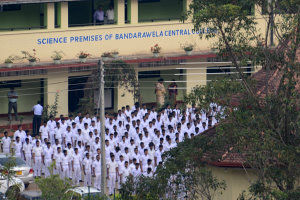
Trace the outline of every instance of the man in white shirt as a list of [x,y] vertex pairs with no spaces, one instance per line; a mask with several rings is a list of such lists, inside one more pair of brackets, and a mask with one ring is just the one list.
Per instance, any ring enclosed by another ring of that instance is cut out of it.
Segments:
[[115,158],[114,154],[111,154],[111,160],[107,162],[107,179],[108,179],[107,183],[109,190],[109,195],[112,195],[114,192],[116,181],[117,180],[116,178],[118,174],[118,164],[115,160]]
[[2,150],[3,153],[8,154],[10,153],[11,142],[11,138],[9,137],[8,136],[8,132],[6,131],[4,132],[4,136],[1,140],[1,144]]
[[57,139],[58,140],[60,145],[62,144],[62,133],[67,130],[63,130],[60,126],[60,124],[58,121],[56,124],[56,127],[54,131],[54,135],[55,141]]
[[49,137],[50,135],[49,141],[52,143],[50,144],[54,144],[55,141],[54,136],[54,130],[56,126],[56,123],[53,116],[51,114],[49,121],[47,123],[48,130],[49,132]]
[[141,175],[141,172],[140,165],[141,164],[137,163],[136,162],[135,167],[132,171],[132,174],[134,178],[136,178]]
[[26,163],[28,166],[32,166],[31,159],[32,161],[32,146],[29,142],[29,138],[27,138],[26,137],[25,142],[23,145],[23,149],[24,159]]
[[159,145],[159,151],[158,149],[155,153],[154,161],[155,161],[154,165],[155,163],[155,167],[158,166],[159,162],[163,161],[162,160],[162,155],[164,151],[162,150],[164,149],[163,145]]
[[81,165],[82,159],[81,154],[80,156],[77,146],[75,149],[75,152],[72,158],[72,167],[73,177],[73,181],[74,185],[79,185],[79,182],[81,178]]
[[127,177],[131,175],[131,168],[130,170],[129,165],[127,161],[125,161],[125,165],[119,170],[120,172],[120,184],[124,184],[127,180]]
[[50,175],[50,171],[49,169],[51,165],[53,158],[53,148],[51,147],[51,143],[49,142],[47,142],[47,147],[44,149],[42,159],[43,157],[43,163],[45,167],[45,177],[49,177]]
[[20,141],[20,137],[18,136],[17,135],[16,140],[14,146],[14,148],[15,156],[21,158],[22,152],[21,154],[22,148],[22,142]]
[[107,23],[110,24],[114,24],[114,10],[112,6],[111,5],[107,11],[106,10]]
[[57,152],[55,153],[54,154],[54,161],[55,163],[54,174],[60,174],[61,168],[61,164],[60,166],[61,159],[63,155],[61,152],[61,148],[59,145],[56,150],[53,152]]
[[61,179],[69,178],[69,163],[70,157],[68,155],[68,151],[66,150],[63,151],[63,156],[61,158],[61,163],[60,161],[61,167],[61,171],[60,175]]
[[144,168],[146,165],[149,158],[150,160],[150,156],[148,154],[148,149],[144,149],[144,155],[141,155],[139,159],[140,161],[141,170],[143,173],[144,169]]
[[84,180],[84,185],[85,187],[93,185],[92,184],[92,176],[91,178],[92,174],[91,175],[92,171],[92,165],[93,163],[91,158],[90,160],[90,156],[89,153],[86,153],[86,156],[84,160],[83,159],[83,164]]
[[33,136],[37,135],[39,133],[41,122],[42,115],[43,109],[43,105],[42,107],[40,102],[39,100],[35,106],[33,106],[32,110],[34,113],[33,121],[32,125],[33,131]]
[[19,137],[22,142],[23,140],[26,136],[25,130],[24,132],[21,125],[18,125],[18,129],[19,130],[15,131],[13,139],[15,142],[16,140],[17,135]]
[[34,167],[34,177],[40,177],[41,175],[42,160],[43,150],[41,146],[40,147],[40,143],[38,139],[36,142],[36,146],[33,148],[32,152],[32,156]]
[[40,127],[39,132],[41,136],[42,142],[44,142],[44,140],[46,137],[49,141],[50,137],[49,130],[47,124],[47,123],[48,122],[44,121],[42,126]]
[[100,155],[97,155],[95,161],[93,163],[93,174],[95,178],[94,181],[94,187],[100,190],[101,186],[101,164]]
[[83,123],[87,123],[89,127],[91,124],[91,120],[89,116],[89,113],[86,113],[85,117],[83,119]]

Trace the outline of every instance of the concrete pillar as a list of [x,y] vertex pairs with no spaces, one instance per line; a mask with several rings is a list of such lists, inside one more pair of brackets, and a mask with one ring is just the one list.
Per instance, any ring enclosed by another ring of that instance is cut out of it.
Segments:
[[128,0],[127,11],[128,9],[127,13],[128,19],[129,20],[131,24],[137,24],[138,22],[138,0]]
[[118,25],[121,25],[125,24],[125,0],[114,0],[114,4],[115,18]]
[[133,93],[129,93],[126,89],[119,87],[118,88],[117,95],[115,95],[117,98],[117,105],[113,107],[115,107],[115,111],[117,111],[117,110],[122,108],[122,106],[130,105],[130,106],[134,105],[134,97]]
[[206,68],[202,69],[187,69],[186,72],[186,85],[187,89],[186,90],[187,94],[189,94],[193,88],[194,87],[198,85],[206,85],[207,77],[206,72]]
[[61,114],[65,115],[63,116],[68,116],[68,79],[67,72],[63,72],[61,73],[57,73],[54,75],[49,74],[47,81],[45,85],[47,89],[47,95],[45,95],[45,100],[47,105],[53,105],[55,101],[55,97],[57,93],[58,95],[58,102],[57,117]]
[[67,29],[68,27],[68,2],[61,2],[60,5],[60,25],[62,29]]
[[54,3],[47,3],[45,6],[45,19],[47,27],[47,29],[54,29],[55,27],[55,7]]
[[[186,14],[187,12],[190,8],[189,7],[193,0],[183,0],[183,14]],[[189,21],[191,21],[191,18],[186,19]]]

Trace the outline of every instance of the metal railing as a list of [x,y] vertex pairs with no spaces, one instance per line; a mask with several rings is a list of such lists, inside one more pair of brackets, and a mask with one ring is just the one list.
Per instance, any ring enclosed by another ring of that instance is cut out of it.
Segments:
[[183,19],[181,18],[159,18],[157,19],[148,19],[138,20],[138,22],[158,22],[169,21],[173,21],[178,20],[179,21]]
[[0,27],[0,31],[9,31],[24,30],[29,30],[40,29],[44,29],[48,27],[46,26],[35,26],[31,27],[13,27],[7,28],[9,27],[1,28]]

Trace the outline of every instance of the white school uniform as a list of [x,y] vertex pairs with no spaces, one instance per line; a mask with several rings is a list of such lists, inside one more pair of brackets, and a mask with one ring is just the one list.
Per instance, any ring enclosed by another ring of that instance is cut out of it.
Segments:
[[41,146],[37,147],[37,146],[33,148],[32,152],[34,155],[34,176],[41,176],[42,159],[43,150]]
[[109,194],[113,194],[114,193],[116,178],[116,171],[118,167],[118,163],[115,161],[110,160],[110,161],[107,162],[107,168],[109,169],[109,173],[108,175],[109,179],[107,183],[109,190]]
[[10,153],[11,139],[10,137],[4,137],[1,139],[1,143],[3,146],[3,153],[7,154]]
[[93,160],[93,167],[95,172],[94,187],[100,190],[101,186],[101,160],[98,161],[97,158],[94,162]]
[[84,179],[84,185],[85,187],[93,185],[92,184],[92,176],[91,172],[92,162],[93,164],[92,159],[85,158],[83,161],[84,171],[85,172]]

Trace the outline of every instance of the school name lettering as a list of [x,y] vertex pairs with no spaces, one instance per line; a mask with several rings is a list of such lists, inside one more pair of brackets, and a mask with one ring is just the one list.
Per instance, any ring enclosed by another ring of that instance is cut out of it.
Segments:
[[154,38],[165,37],[169,37],[184,36],[204,34],[214,33],[217,31],[216,30],[208,28],[202,28],[198,30],[197,31],[192,29],[182,29],[170,30],[160,31],[140,32],[136,32],[122,33],[98,35],[99,34],[93,35],[82,35],[78,36],[62,37],[40,38],[37,39],[37,44],[40,45],[60,44],[75,43],[93,42],[97,42],[115,40],[119,40],[140,39]]

